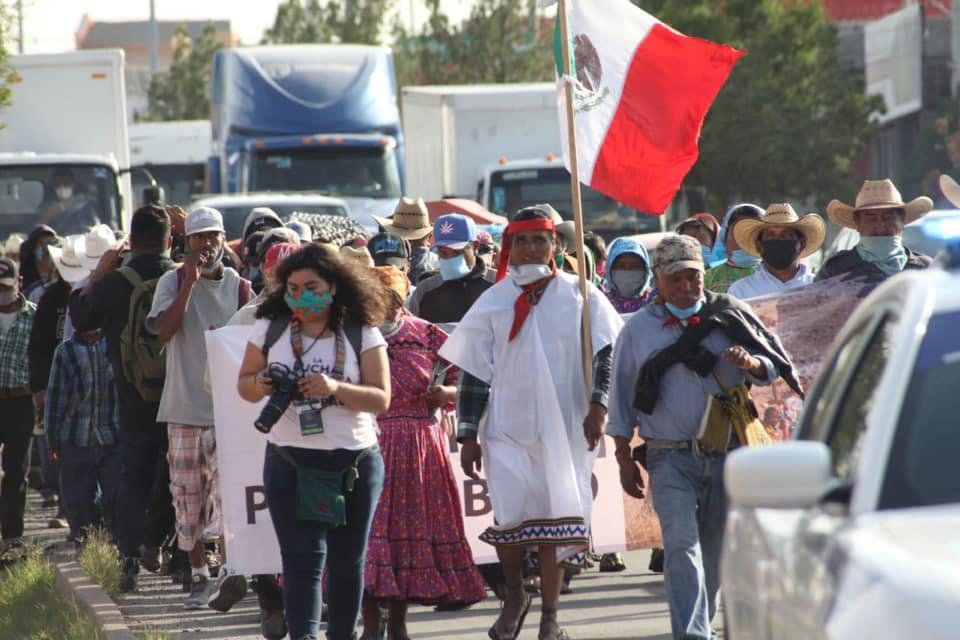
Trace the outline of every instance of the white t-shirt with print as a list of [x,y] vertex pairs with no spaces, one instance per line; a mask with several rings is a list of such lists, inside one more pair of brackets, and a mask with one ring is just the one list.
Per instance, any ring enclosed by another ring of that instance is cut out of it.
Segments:
[[[301,434],[300,422],[295,403],[291,404],[268,435],[269,441],[277,445],[326,450],[343,449],[360,451],[377,443],[376,417],[373,413],[359,412],[342,405],[333,405],[322,410],[324,432],[305,436]],[[315,345],[312,337],[303,336],[302,345],[305,352],[301,360],[308,374],[324,373],[330,375],[335,368],[336,356],[336,340],[334,336],[318,340]],[[269,349],[268,363],[283,363],[292,369],[295,363],[289,327]],[[344,377],[346,382],[358,384],[360,379],[360,368],[357,356],[344,335],[345,358],[344,365]],[[387,344],[377,327],[362,327],[361,353]],[[259,349],[263,345],[270,322],[268,318],[260,318],[254,323],[249,339],[250,344]]]

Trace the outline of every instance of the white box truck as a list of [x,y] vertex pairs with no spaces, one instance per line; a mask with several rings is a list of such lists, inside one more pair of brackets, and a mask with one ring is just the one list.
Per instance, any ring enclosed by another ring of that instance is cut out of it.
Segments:
[[207,162],[211,152],[211,125],[209,120],[134,123],[129,126],[129,139],[134,193],[138,194],[151,185],[150,178],[154,179],[159,187],[164,188],[165,202],[186,207],[200,194],[205,191],[205,174]]
[[[407,194],[433,200],[443,197],[459,197],[475,199],[492,212],[508,216],[523,206],[546,202],[552,204],[565,219],[572,219],[572,202],[569,173],[563,165],[556,91],[553,83],[405,87],[402,94],[403,125],[407,144],[406,164]],[[583,185],[582,194],[585,227],[607,238],[663,230],[663,217],[645,215]]]
[[0,224],[0,238],[14,232],[26,232],[37,223],[49,224],[60,234],[78,233],[101,221],[115,228],[128,226],[133,201],[129,171],[130,167],[124,77],[124,54],[122,50],[90,50],[56,54],[13,55],[10,59],[15,75],[12,84],[12,104],[0,112]]

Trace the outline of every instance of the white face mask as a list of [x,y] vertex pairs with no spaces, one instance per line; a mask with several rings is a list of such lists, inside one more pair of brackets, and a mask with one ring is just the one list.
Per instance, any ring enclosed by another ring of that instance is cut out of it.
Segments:
[[517,285],[521,286],[525,286],[544,278],[549,277],[552,273],[551,265],[533,264],[526,265],[509,265],[508,270],[510,276]]
[[18,295],[18,291],[15,287],[11,287],[0,292],[0,306],[6,306],[12,304],[16,300]]
[[201,266],[201,271],[203,274],[210,275],[216,272],[220,268],[224,253],[222,246],[215,258],[202,267]]
[[55,189],[56,195],[59,200],[67,200],[72,197],[73,191],[71,186],[60,186]]

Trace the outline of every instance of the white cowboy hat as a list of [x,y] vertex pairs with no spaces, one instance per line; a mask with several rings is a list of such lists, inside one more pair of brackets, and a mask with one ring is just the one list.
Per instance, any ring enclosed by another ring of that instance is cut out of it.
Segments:
[[835,223],[849,228],[856,229],[855,212],[864,210],[903,209],[905,213],[904,225],[908,224],[926,215],[933,207],[933,202],[929,197],[921,196],[907,203],[903,202],[901,194],[890,179],[882,180],[866,180],[856,198],[855,205],[851,206],[835,199],[830,202],[827,207],[827,214]]
[[98,264],[104,253],[117,245],[117,241],[113,230],[108,226],[104,224],[98,224],[89,230],[84,236],[85,246],[83,254],[81,256],[81,261],[86,268],[93,270]]
[[953,178],[946,174],[941,174],[939,180],[940,189],[949,202],[960,209],[960,186]]
[[69,284],[74,285],[89,276],[91,270],[83,264],[85,238],[81,235],[73,235],[65,238],[62,246],[48,245],[48,252],[61,278]]
[[391,219],[373,216],[383,230],[407,240],[419,240],[433,232],[433,226],[430,221],[429,214],[425,201],[421,198],[402,197],[395,210],[393,217]]
[[816,252],[823,244],[826,234],[825,224],[822,218],[815,213],[809,213],[800,218],[790,203],[777,203],[770,205],[759,219],[742,219],[734,226],[734,236],[740,248],[752,256],[760,257],[760,253],[757,247],[757,240],[764,229],[772,226],[793,228],[805,238],[805,246],[798,257],[803,258]]

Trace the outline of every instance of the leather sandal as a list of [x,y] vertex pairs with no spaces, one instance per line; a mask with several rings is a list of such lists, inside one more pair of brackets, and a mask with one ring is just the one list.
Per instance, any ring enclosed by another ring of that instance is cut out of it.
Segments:
[[518,612],[513,629],[503,633],[497,632],[497,626],[502,622],[506,622],[504,615],[506,611],[506,599],[503,604],[503,610],[495,623],[488,631],[488,638],[491,640],[515,640],[521,631],[532,602],[532,597],[526,593],[522,585],[515,587],[507,586],[507,599],[511,598],[511,596],[523,598],[523,604],[519,607]]
[[566,631],[560,627],[557,618],[557,609],[541,608],[541,617],[538,638],[540,640],[571,640]]

